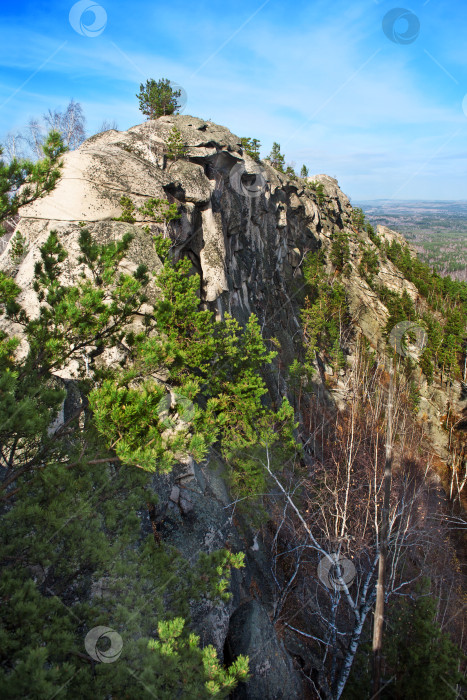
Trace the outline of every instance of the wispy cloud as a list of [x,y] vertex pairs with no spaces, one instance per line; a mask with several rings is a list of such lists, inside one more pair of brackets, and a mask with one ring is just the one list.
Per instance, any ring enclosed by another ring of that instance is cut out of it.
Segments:
[[[9,102],[0,113],[0,135],[48,108],[61,105],[72,96],[84,104],[91,131],[105,118],[116,119],[122,129],[141,121],[135,94],[144,77],[167,77],[184,86],[188,94],[187,112],[222,123],[236,133],[260,138],[265,154],[275,140],[286,145],[286,160],[309,165],[311,171],[336,175],[347,192],[355,198],[385,197],[416,171],[407,187],[406,197],[438,197],[440,189],[454,198],[464,198],[465,168],[457,154],[467,151],[466,117],[461,106],[467,87],[467,48],[461,36],[467,15],[467,8],[414,1],[421,28],[419,38],[407,47],[395,44],[384,35],[380,24],[391,3],[346,2],[338,0],[334,3],[295,1],[292,13],[287,3],[205,0],[198,3],[176,0],[163,7],[137,1],[130,7],[114,0],[104,3],[108,21],[105,31],[96,39],[80,36],[68,25],[68,10],[54,0],[44,9],[11,8],[0,32],[0,55],[5,69],[0,88],[0,104],[10,96]],[[67,44],[24,86],[24,82],[64,40]],[[458,134],[438,153],[439,144],[453,133]],[[429,167],[416,170],[429,160]]]

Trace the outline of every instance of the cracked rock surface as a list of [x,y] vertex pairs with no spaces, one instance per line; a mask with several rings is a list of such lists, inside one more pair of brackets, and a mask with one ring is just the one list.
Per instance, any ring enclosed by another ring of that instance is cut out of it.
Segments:
[[[350,234],[350,275],[342,280],[347,289],[354,323],[374,348],[383,347],[388,311],[358,272],[359,242],[375,250],[367,235],[352,228],[350,203],[335,179],[323,174],[307,178],[324,186],[324,201],[320,202],[305,180],[287,178],[264,161],[259,166],[242,151],[240,139],[226,128],[201,119],[182,115],[150,120],[125,132],[108,131],[88,139],[78,150],[65,154],[62,175],[54,191],[22,209],[16,227],[30,242],[30,251],[18,268],[12,271],[8,247],[0,257],[0,269],[12,273],[23,292],[19,300],[31,315],[37,312],[37,300],[32,288],[35,261],[39,259],[38,249],[54,228],[68,252],[63,279],[70,282],[79,275],[78,254],[79,223],[83,221],[99,243],[119,239],[129,230],[135,237],[121,268],[130,272],[143,262],[156,274],[162,265],[143,226],[149,223],[138,214],[134,225],[112,220],[121,215],[120,197],[125,194],[139,207],[150,197],[164,198],[177,204],[182,217],[171,225],[178,254],[189,257],[201,280],[200,300],[220,317],[227,311],[244,324],[252,311],[257,315],[265,338],[278,338],[281,348],[279,359],[284,367],[291,364],[301,341],[300,308],[305,294],[301,266],[306,253],[322,247],[328,251],[333,234],[344,231]],[[206,600],[193,608],[193,622],[203,644],[214,644],[222,658],[246,652],[253,658],[254,678],[237,689],[235,698],[271,700],[302,697],[300,675],[269,619],[275,593],[270,573],[271,559],[260,536],[234,521],[224,465],[213,453],[205,464],[195,464],[193,460],[178,465],[171,474],[153,477],[159,497],[157,527],[163,540],[178,548],[189,561],[198,552],[227,547],[246,552],[246,568],[232,573],[232,600],[215,606]],[[422,386],[422,408],[442,451],[443,434],[437,426],[446,401],[444,393]],[[401,294],[404,289],[416,301],[418,292],[389,260],[380,259],[378,281]],[[165,142],[174,123],[188,148],[186,160],[167,161]],[[289,388],[277,364],[264,373],[271,401],[278,403]],[[336,406],[345,406],[345,380],[339,376],[334,398],[322,384],[321,389]],[[405,240],[397,233],[380,226],[377,234],[385,240]],[[75,377],[72,365],[61,376],[67,382]],[[151,532],[149,518],[143,524]],[[107,362],[119,361],[109,356]]]

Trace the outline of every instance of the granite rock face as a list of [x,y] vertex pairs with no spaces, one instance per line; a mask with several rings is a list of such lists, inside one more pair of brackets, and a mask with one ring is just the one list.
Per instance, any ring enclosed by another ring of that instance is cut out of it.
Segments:
[[[178,204],[182,217],[173,227],[180,254],[189,256],[202,279],[201,297],[221,314],[227,310],[243,322],[252,311],[257,314],[266,331],[289,344],[288,339],[298,331],[297,304],[293,302],[301,287],[301,263],[306,252],[328,246],[333,232],[344,230],[353,235],[350,200],[340,191],[336,180],[326,175],[316,175],[307,179],[324,185],[325,201],[319,205],[315,192],[301,179],[289,179],[264,162],[258,165],[242,151],[240,140],[226,128],[190,116],[168,116],[133,127],[126,132],[108,131],[90,138],[77,150],[65,154],[62,175],[55,189],[48,195],[22,208],[17,227],[30,241],[30,252],[17,271],[15,278],[24,291],[23,301],[31,311],[35,300],[29,292],[38,249],[52,229],[57,230],[68,252],[67,273],[71,279],[77,269],[79,223],[84,222],[98,242],[119,239],[128,229],[136,234],[126,264],[128,270],[144,261],[156,272],[159,264],[149,237],[141,229],[147,223],[139,214],[134,225],[113,221],[122,213],[119,201],[122,195],[129,196],[138,207],[151,197],[162,197]],[[355,320],[376,343],[387,312],[353,267],[348,284]],[[398,291],[405,289],[415,298],[416,291],[387,260],[381,267],[379,276],[386,286]],[[187,159],[167,161],[165,143],[174,123],[188,147]],[[9,269],[8,246],[0,258],[0,268]],[[353,241],[351,265],[359,252]],[[386,237],[400,235],[387,231]]]
[[239,654],[248,655],[250,660],[250,671],[252,678],[248,684],[240,684],[232,696],[236,700],[264,700],[264,698],[274,698],[278,700],[298,700],[303,697],[303,689],[292,666],[291,661],[282,642],[277,639],[274,631],[274,627],[264,609],[257,601],[250,601],[239,606],[231,617],[225,647],[225,656],[228,661],[234,660]]
[[[170,225],[178,256],[188,256],[201,279],[200,300],[220,317],[227,311],[244,323],[252,312],[257,315],[265,338],[277,338],[282,348],[277,362],[265,377],[272,402],[278,404],[289,388],[280,368],[291,364],[301,341],[300,308],[305,295],[301,265],[307,252],[329,247],[334,233],[349,233],[350,271],[343,281],[347,289],[355,330],[363,333],[375,349],[383,345],[383,330],[388,318],[388,311],[357,270],[361,243],[377,251],[365,232],[357,232],[352,225],[352,206],[335,179],[325,175],[291,179],[275,170],[266,160],[259,165],[243,152],[239,138],[223,127],[189,116],[166,116],[120,132],[112,130],[89,138],[77,151],[65,154],[62,175],[53,192],[22,209],[17,227],[29,240],[29,254],[13,271],[8,246],[0,257],[0,268],[13,274],[22,291],[21,301],[31,315],[38,305],[32,287],[34,264],[39,258],[38,248],[55,228],[69,254],[64,275],[70,282],[79,274],[78,239],[82,221],[98,243],[118,239],[130,230],[135,236],[121,269],[132,271],[143,262],[156,274],[161,264],[143,226],[150,225],[154,233],[162,228],[138,215],[133,225],[113,220],[121,215],[120,197],[125,194],[139,206],[152,197],[163,198],[177,204],[182,217]],[[236,526],[231,515],[230,498],[221,460],[212,455],[206,464],[183,463],[171,474],[155,478],[160,500],[158,516],[161,536],[190,558],[197,552],[228,546],[246,551],[246,568],[232,576],[233,599],[222,606],[201,605],[192,611],[194,622],[203,644],[211,643],[228,658],[247,652],[252,658],[253,679],[238,689],[235,698],[270,700],[302,697],[300,676],[270,620],[274,591],[268,554],[257,534]],[[389,288],[417,299],[417,290],[389,260],[380,257],[378,280]],[[166,160],[166,139],[175,124],[188,148],[186,159],[175,161]],[[422,408],[434,425],[443,409],[444,397],[430,397],[427,386]],[[403,240],[398,233],[380,227],[377,234],[388,240]],[[313,182],[323,185],[324,199],[306,185]],[[345,390],[328,399],[345,405]],[[74,378],[72,365],[61,376],[66,382]]]

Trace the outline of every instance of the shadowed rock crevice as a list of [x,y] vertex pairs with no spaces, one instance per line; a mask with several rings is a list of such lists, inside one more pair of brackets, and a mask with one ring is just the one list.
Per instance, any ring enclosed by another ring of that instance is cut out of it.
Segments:
[[225,645],[224,656],[227,663],[231,663],[241,654],[248,655],[250,660],[250,670],[252,678],[248,684],[241,683],[231,696],[235,700],[264,700],[268,698],[279,700],[298,700],[304,697],[302,684],[282,641],[277,638],[274,627],[264,609],[256,600],[251,600],[238,607],[230,619]]
[[[302,269],[306,254],[321,249],[328,255],[335,233],[349,234],[349,275],[341,278],[347,292],[354,335],[363,334],[375,351],[387,345],[384,330],[389,312],[358,271],[359,243],[377,249],[364,231],[357,232],[351,223],[352,206],[334,178],[324,175],[290,179],[264,162],[258,166],[242,149],[240,139],[224,127],[186,115],[165,117],[133,127],[126,132],[108,131],[88,139],[78,150],[66,154],[61,178],[53,192],[22,209],[15,227],[30,241],[29,253],[12,273],[22,290],[19,301],[31,315],[37,312],[37,301],[32,289],[35,262],[51,230],[56,229],[68,253],[63,277],[70,282],[79,275],[79,222],[84,222],[95,240],[102,243],[121,239],[128,230],[135,236],[120,269],[133,272],[141,262],[156,274],[162,267],[152,243],[152,233],[163,231],[172,238],[176,256],[191,259],[193,271],[200,276],[199,301],[221,318],[227,311],[244,325],[251,313],[256,313],[269,349],[276,349],[275,338],[280,342],[279,354],[272,366],[263,370],[269,393],[265,401],[278,407],[285,395],[291,396],[288,369],[303,345],[300,314],[307,292]],[[271,555],[261,536],[240,518],[234,520],[225,465],[212,453],[206,464],[182,463],[170,474],[153,477],[159,500],[151,521],[147,513],[140,513],[145,533],[155,526],[162,540],[177,548],[189,560],[196,553],[226,547],[246,552],[246,569],[232,574],[232,600],[214,607],[207,599],[192,609],[193,624],[203,644],[213,644],[228,663],[242,653],[250,656],[252,679],[238,688],[233,697],[239,700],[284,700],[304,697],[300,673],[292,658],[301,659],[300,642],[284,635],[286,646],[271,620],[276,589],[271,576]],[[122,214],[121,195],[130,196],[139,207],[149,198],[161,198],[177,204],[181,218],[167,226],[153,224],[149,235],[142,227],[148,223],[138,213],[133,224],[113,220]],[[312,392],[334,412],[345,403],[345,386],[340,376],[336,391],[326,387],[326,365],[317,357]],[[388,259],[380,256],[377,277],[382,285],[417,300],[417,290]],[[443,450],[443,438],[438,419],[445,407],[446,395],[422,386],[422,406],[433,426],[432,435]],[[187,158],[168,162],[165,143],[174,124],[187,147]],[[65,421],[79,400],[73,382],[74,366],[60,374],[69,389],[64,410]],[[401,235],[380,226],[377,233],[383,240],[403,242]],[[257,195],[249,196],[259,167],[264,184]],[[12,272],[8,249],[0,257],[0,269]],[[307,467],[321,456],[310,449],[303,459]],[[309,185],[314,182],[323,185],[323,202]],[[148,290],[150,303],[158,296],[154,280]],[[336,274],[328,260],[323,264],[330,279]],[[231,171],[240,163],[244,172],[235,180]],[[298,423],[304,420],[297,406]]]

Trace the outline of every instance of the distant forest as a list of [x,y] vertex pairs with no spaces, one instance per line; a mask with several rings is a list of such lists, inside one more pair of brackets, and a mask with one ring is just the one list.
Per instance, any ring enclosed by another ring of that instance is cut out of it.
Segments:
[[427,263],[442,275],[448,275],[457,280],[467,281],[467,201],[437,202],[384,200],[358,202],[354,205],[361,207],[374,227],[379,223],[402,233],[410,244],[415,247],[422,261]]

